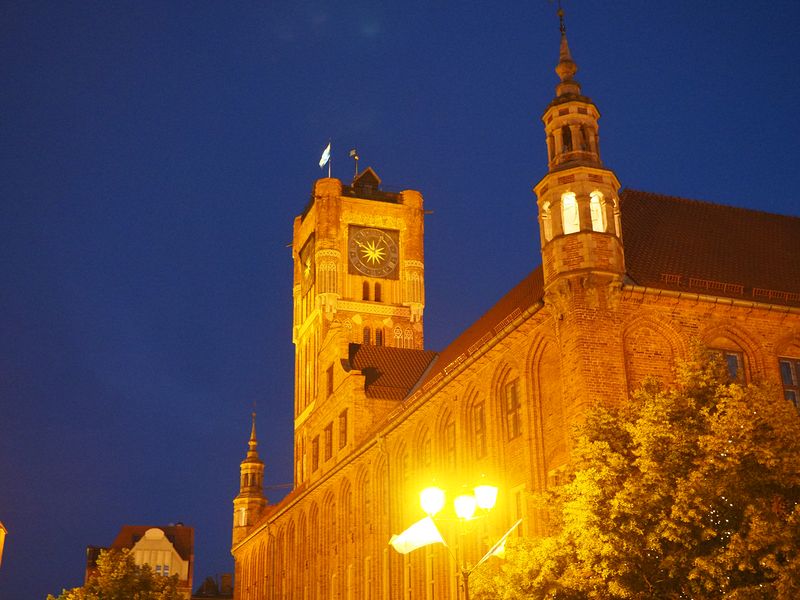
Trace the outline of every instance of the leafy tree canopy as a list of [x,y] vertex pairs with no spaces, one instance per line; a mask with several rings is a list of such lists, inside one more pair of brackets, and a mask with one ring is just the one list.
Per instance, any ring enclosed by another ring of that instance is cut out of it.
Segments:
[[474,574],[479,598],[640,599],[800,599],[800,416],[778,390],[767,386],[730,383],[722,363],[698,349],[693,358],[679,366],[676,388],[665,391],[650,381],[622,407],[594,409],[579,429],[567,469],[568,482],[541,497],[543,514],[549,514],[552,536],[540,539],[521,539],[507,549],[507,560],[492,573]]
[[97,573],[82,587],[65,590],[57,598],[49,594],[47,600],[181,600],[185,597],[177,591],[178,581],[177,575],[166,577],[157,574],[147,565],[137,565],[129,549],[102,551],[97,561]]

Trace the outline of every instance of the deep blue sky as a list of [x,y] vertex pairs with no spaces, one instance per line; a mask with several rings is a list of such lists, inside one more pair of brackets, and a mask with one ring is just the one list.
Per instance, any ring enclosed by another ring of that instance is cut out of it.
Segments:
[[[6,2],[0,6],[0,519],[10,531],[0,575],[1,600],[36,598],[82,583],[85,546],[110,544],[122,524],[185,523],[196,528],[196,585],[207,575],[232,570],[229,550],[231,513],[254,400],[260,409],[259,432],[269,485],[291,481],[292,376],[290,243],[293,217],[303,209],[319,169],[316,162],[329,137],[334,143],[333,175],[348,180],[353,170],[346,153],[354,145],[389,187],[420,189],[432,214],[426,222],[427,346],[439,350],[539,262],[533,186],[546,170],[541,112],[553,96],[559,37],[554,5],[544,0],[489,3],[406,0],[402,2]],[[584,91],[601,109],[601,156],[627,187],[798,215],[800,4],[795,1],[566,2],[568,34]]]

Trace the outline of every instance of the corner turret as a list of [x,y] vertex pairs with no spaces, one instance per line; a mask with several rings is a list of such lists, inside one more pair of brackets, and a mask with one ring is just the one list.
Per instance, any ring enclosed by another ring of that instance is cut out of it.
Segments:
[[248,534],[250,529],[258,520],[267,504],[266,499],[263,494],[264,464],[261,460],[257,451],[256,420],[256,413],[253,411],[251,432],[246,457],[240,464],[240,488],[239,493],[233,501],[234,507],[233,535],[232,542],[235,546],[239,542]]

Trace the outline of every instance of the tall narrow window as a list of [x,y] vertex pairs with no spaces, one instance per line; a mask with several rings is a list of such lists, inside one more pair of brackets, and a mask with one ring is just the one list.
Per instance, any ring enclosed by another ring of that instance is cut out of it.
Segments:
[[506,429],[508,441],[514,439],[520,435],[521,431],[521,409],[518,388],[518,380],[515,380],[505,385],[505,399]]
[[475,454],[476,458],[482,458],[486,456],[487,452],[485,406],[483,401],[474,405],[472,411],[473,432],[475,447]]
[[578,206],[575,193],[567,192],[562,195],[562,225],[564,234],[569,234],[577,232],[580,230],[580,224]]
[[375,345],[378,346],[382,346],[383,344],[383,330],[379,328],[376,328],[375,333]]
[[449,472],[454,473],[456,468],[456,440],[455,423],[451,420],[444,426],[444,450],[445,466]]
[[362,300],[369,301],[370,299],[370,293],[369,284],[367,281],[363,281],[362,286]]
[[563,152],[571,152],[573,149],[573,145],[572,134],[569,126],[563,126],[561,130],[562,132],[562,142]]
[[800,359],[796,358],[780,358],[779,363],[785,399],[793,403],[795,407],[800,407]]
[[377,302],[381,302],[382,300],[382,293],[381,284],[378,282],[375,283],[374,294],[374,301]]
[[325,452],[325,460],[329,460],[332,456],[333,452],[333,424],[329,423],[324,430]]
[[312,468],[312,472],[317,471],[319,467],[319,436],[315,436],[312,441],[312,446],[311,450],[312,458],[311,456]]
[[602,232],[606,232],[605,205],[602,193],[596,191],[591,193],[590,198],[590,206],[592,225],[593,231]]
[[368,345],[371,343],[371,331],[369,327],[364,327],[363,332],[363,344]]
[[333,394],[334,388],[334,380],[333,363],[328,368],[326,372],[327,390],[327,395],[330,396]]
[[553,237],[552,226],[552,219],[550,206],[550,202],[544,202],[542,206],[542,215],[541,219],[543,231],[544,236],[546,241],[550,241]]
[[346,409],[340,413],[338,420],[339,427],[338,436],[338,445],[339,449],[343,448],[347,442],[347,409]]

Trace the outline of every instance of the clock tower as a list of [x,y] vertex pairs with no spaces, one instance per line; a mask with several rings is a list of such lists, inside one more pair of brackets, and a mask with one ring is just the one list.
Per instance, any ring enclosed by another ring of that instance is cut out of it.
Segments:
[[[356,176],[349,186],[331,177],[316,181],[309,203],[294,223],[293,242],[294,277],[293,296],[294,303],[293,340],[295,347],[295,480],[300,483],[316,470],[322,456],[330,453],[329,444],[344,448],[347,443],[346,407],[335,393],[347,375],[347,361],[352,344],[411,349],[423,349],[424,271],[423,242],[423,201],[420,193],[412,190],[393,192],[382,190],[380,178],[370,167]],[[336,442],[330,439],[333,434],[326,429],[329,423],[335,423]]]

